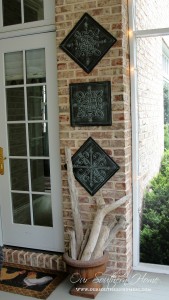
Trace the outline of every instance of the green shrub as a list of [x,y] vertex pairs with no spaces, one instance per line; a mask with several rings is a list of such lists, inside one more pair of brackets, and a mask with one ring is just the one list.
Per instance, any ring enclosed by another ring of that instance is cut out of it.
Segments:
[[164,147],[166,150],[169,149],[169,124],[165,124],[167,125],[164,125]]
[[166,82],[165,81],[163,87],[163,91],[164,107],[164,122],[165,124],[169,123],[169,84]]
[[144,197],[144,207],[142,219],[142,224],[140,242],[141,262],[169,265],[169,150],[166,150],[163,157],[159,174],[151,181],[148,189]]

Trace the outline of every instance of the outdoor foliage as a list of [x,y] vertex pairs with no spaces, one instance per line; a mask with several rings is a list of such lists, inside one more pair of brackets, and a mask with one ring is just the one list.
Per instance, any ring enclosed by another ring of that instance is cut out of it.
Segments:
[[169,84],[166,82],[164,82],[163,90],[164,106],[164,124],[165,124],[169,123]]
[[165,149],[169,149],[169,124],[165,124],[167,125],[164,125],[164,147]]
[[141,236],[141,247],[140,251],[141,255],[141,261],[148,263],[160,264],[169,265],[169,234],[168,230],[169,226],[169,150],[166,150],[163,157],[159,174],[150,182],[149,188],[145,194],[144,199],[144,205],[145,207],[143,211],[142,221]]

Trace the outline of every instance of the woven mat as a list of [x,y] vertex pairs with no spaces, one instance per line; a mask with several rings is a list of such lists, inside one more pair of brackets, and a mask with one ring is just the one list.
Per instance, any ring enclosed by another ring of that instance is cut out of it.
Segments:
[[5,263],[1,271],[0,282],[0,291],[4,291],[23,295],[42,299],[46,299],[58,285],[60,283],[65,279],[68,274],[63,272],[43,269],[39,268],[17,265],[13,264]]

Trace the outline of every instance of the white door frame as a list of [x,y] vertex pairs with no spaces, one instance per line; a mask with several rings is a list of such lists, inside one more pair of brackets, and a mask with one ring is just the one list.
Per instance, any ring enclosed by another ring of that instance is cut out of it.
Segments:
[[145,37],[160,36],[169,35],[169,28],[165,28],[146,30],[135,30],[135,0],[128,0],[129,22],[129,32],[130,54],[130,68],[131,90],[131,101],[132,123],[132,169],[133,203],[133,268],[134,270],[160,273],[169,274],[169,266],[144,263],[140,263],[140,237],[139,208],[139,158],[138,135],[138,129],[139,131],[138,122],[138,107],[137,84],[137,75],[136,52],[136,39]]
[[[61,170],[60,154],[59,139],[59,114],[57,102],[57,86],[56,65],[52,58],[56,59],[56,49],[55,32],[50,32],[33,36],[29,35],[15,38],[22,41],[23,46],[24,44],[23,50],[27,48],[26,44],[28,44],[30,49],[37,48],[41,48],[46,43],[51,46],[46,48],[46,61],[48,61],[46,70],[47,86],[47,97],[52,101],[50,106],[48,102],[48,115],[50,119],[49,126],[49,141],[52,141],[52,147],[49,148],[50,154],[49,154],[51,161],[54,161],[56,163],[51,163],[50,167],[51,175],[52,173],[51,179],[52,195],[54,195],[55,199],[52,203],[54,213],[53,214],[53,228],[52,232],[49,228],[42,227],[44,231],[38,230],[38,226],[34,226],[34,232],[32,236],[32,240],[36,238],[36,234],[39,234],[41,239],[45,238],[42,236],[46,234],[46,245],[48,245],[51,240],[50,236],[52,235],[53,238],[49,248],[39,248],[41,249],[53,251],[64,252],[64,234],[63,225],[62,210],[63,212],[62,203],[62,193]],[[35,248],[31,245],[29,225],[25,231],[24,247]],[[6,151],[5,147],[7,144],[7,137],[5,132],[1,131],[0,134],[0,146],[4,148],[4,156]],[[8,179],[9,174],[6,173],[0,177],[0,181],[1,187],[5,186]],[[8,39],[3,42],[1,48],[6,47],[6,44],[10,43],[12,39]],[[0,78],[1,87],[4,91],[3,84],[3,76],[1,71]],[[18,234],[20,225],[15,225],[15,233],[13,236]],[[5,197],[4,193],[2,188],[0,195],[1,201]],[[38,44],[36,46],[30,43],[33,37],[34,38],[34,42],[38,41]],[[15,51],[20,49],[19,43],[15,43]],[[5,122],[5,118],[1,118],[0,123],[0,127]],[[0,232],[0,242],[2,245],[2,232]],[[7,208],[7,203],[4,207],[4,213]],[[12,238],[14,241],[14,237],[11,236],[11,246],[12,244]],[[0,60],[3,61],[2,52]],[[7,159],[4,164],[7,165]],[[48,56],[51,59],[47,59]],[[4,109],[5,111],[5,104]],[[0,224],[1,226],[1,219]]]

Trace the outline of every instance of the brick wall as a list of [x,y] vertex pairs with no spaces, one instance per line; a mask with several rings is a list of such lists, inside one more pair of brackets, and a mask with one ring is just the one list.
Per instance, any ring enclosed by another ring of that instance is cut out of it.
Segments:
[[[152,178],[158,173],[164,149],[164,116],[163,93],[163,79],[162,56],[162,37],[147,37],[137,39],[137,64],[138,86],[138,102],[139,124],[139,169],[140,191],[140,204],[142,207],[142,198],[146,187]],[[168,7],[168,1],[164,0],[159,2],[155,0],[151,1],[137,0],[136,11],[136,20],[137,28],[142,29],[154,28],[166,26],[166,21],[168,17],[169,8]]]
[[139,120],[139,166],[140,188],[140,197],[141,199],[145,189],[151,179],[158,173],[164,148],[164,129],[163,96],[163,84],[162,61],[162,41],[161,37],[154,38],[150,38],[138,39],[137,43],[138,49],[137,57],[138,61],[138,98]]
[[[65,146],[70,147],[73,155],[86,140],[90,136],[119,164],[120,170],[92,197],[76,182],[79,198],[81,217],[85,227],[92,221],[96,210],[96,197],[103,196],[106,203],[110,203],[131,192],[131,131],[130,108],[129,70],[128,27],[128,22],[127,1],[123,0],[95,0],[91,1],[75,0],[56,0],[56,29],[57,51],[58,89],[60,120],[60,150],[62,161],[63,207],[63,211],[65,231],[65,246],[68,247],[68,238],[66,234],[66,228],[73,226],[70,203],[70,198],[67,181],[67,175],[64,168],[65,158]],[[85,73],[74,61],[59,48],[60,44],[81,17],[86,12],[89,14],[106,29],[117,38],[117,42],[107,53],[89,74]],[[80,82],[92,82],[94,81],[110,81],[112,93],[112,126],[70,127],[70,121],[69,92],[69,84]],[[131,200],[128,203],[116,210],[116,214],[125,216],[128,223],[127,229],[118,233],[113,245],[109,246],[110,259],[107,272],[111,274],[118,271],[118,274],[128,275],[131,269],[132,263],[132,213]]]
[[163,28],[167,28],[168,27],[168,23],[169,5],[168,0],[160,0],[162,1],[156,0],[136,0],[135,2],[136,16],[136,27],[138,30],[147,29]]

